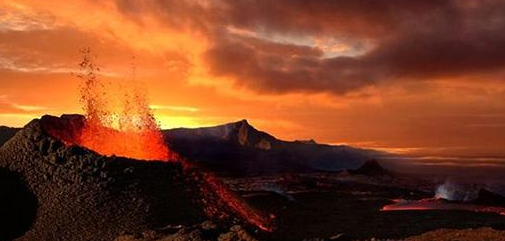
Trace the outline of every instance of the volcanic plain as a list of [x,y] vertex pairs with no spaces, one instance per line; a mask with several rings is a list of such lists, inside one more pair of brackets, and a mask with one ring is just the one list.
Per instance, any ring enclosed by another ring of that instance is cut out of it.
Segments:
[[[75,116],[52,117],[46,116],[39,120],[34,120],[22,129],[1,128],[2,144],[0,151],[0,240],[143,240],[354,240],[389,239],[426,240],[434,235],[440,240],[457,234],[460,240],[478,240],[476,233],[488,234],[489,240],[502,240],[505,223],[505,215],[494,212],[475,212],[471,210],[382,210],[397,200],[421,200],[435,197],[437,188],[446,180],[430,175],[406,174],[383,167],[380,160],[385,153],[343,146],[322,145],[312,141],[281,141],[266,133],[257,130],[244,121],[209,128],[168,130],[163,132],[169,146],[192,165],[190,169],[178,161],[148,161],[112,156],[104,156],[85,148],[67,143],[49,133],[48,126],[59,121],[67,122],[80,118]],[[486,189],[476,193],[483,196],[470,200],[437,200],[444,203],[505,207],[505,198],[498,193]],[[211,190],[215,185],[209,185],[205,173],[211,173],[227,191]],[[248,208],[242,213],[232,206],[237,202],[244,202],[239,208]],[[228,197],[233,193],[233,201],[222,201],[222,197]],[[257,222],[251,222],[249,215],[258,215]]]

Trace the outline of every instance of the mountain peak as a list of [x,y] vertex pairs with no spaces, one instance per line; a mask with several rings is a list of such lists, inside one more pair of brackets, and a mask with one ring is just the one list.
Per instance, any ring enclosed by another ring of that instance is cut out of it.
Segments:
[[300,143],[305,144],[314,145],[318,144],[314,139],[311,139],[307,140],[295,140],[296,143]]
[[247,120],[248,119],[243,119],[237,122],[236,123],[236,124],[249,125],[250,127],[250,125]]
[[377,160],[368,160],[359,168],[351,172],[354,174],[356,174],[368,176],[382,176],[390,174],[388,170],[381,166]]
[[[272,143],[278,140],[267,133],[258,130],[252,126],[250,124],[246,118],[238,121],[212,127],[203,127],[194,129],[180,128],[171,131],[173,135],[180,136],[186,136],[186,138],[196,139],[209,138],[216,138],[237,143],[242,146],[248,146],[268,150],[272,148]],[[194,133],[190,135],[184,134],[190,132]]]
[[244,119],[234,123],[234,130],[229,134],[233,134],[229,138],[235,139],[240,145],[245,146],[254,146],[258,147],[262,149],[271,149],[271,141],[276,139],[274,137],[264,132],[258,130],[251,126],[247,120]]

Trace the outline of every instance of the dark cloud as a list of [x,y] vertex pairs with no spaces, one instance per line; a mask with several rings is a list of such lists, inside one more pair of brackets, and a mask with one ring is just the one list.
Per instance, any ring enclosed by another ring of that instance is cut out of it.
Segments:
[[400,0],[381,1],[369,0],[356,0],[352,1],[344,0],[282,0],[272,1],[252,0],[230,1],[200,1],[184,0],[178,1],[156,0],[143,1],[127,0],[116,0],[117,6],[120,11],[131,17],[140,21],[147,14],[153,15],[160,19],[163,23],[172,27],[188,26],[202,30],[213,30],[229,26],[275,33],[292,34],[329,34],[343,36],[377,37],[377,34],[393,33],[404,28],[409,28],[421,22],[430,23],[435,14],[451,14],[451,2],[444,0],[418,1]]
[[359,59],[348,57],[344,57],[329,59],[320,58],[319,56],[305,55],[279,54],[273,51],[267,51],[246,41],[228,40],[223,39],[205,54],[205,59],[209,66],[211,73],[217,75],[231,76],[237,78],[237,84],[258,90],[269,92],[304,91],[311,91],[332,90],[337,93],[343,93],[349,90],[356,89],[374,81],[372,77],[365,79],[366,73],[371,71],[361,67],[363,65]]
[[[401,29],[409,27],[419,21],[430,22],[430,16],[445,10],[450,3],[438,0],[426,1],[393,0],[389,1],[359,0],[352,1],[340,0],[327,1],[323,0],[266,1],[256,0],[248,0],[246,1],[234,1],[225,9],[224,18],[227,24],[254,29],[261,28],[267,31],[286,33],[315,34],[328,34],[340,36],[355,36],[376,38],[378,34],[391,34]],[[410,19],[417,14],[417,20]]]
[[[171,26],[188,26],[208,34],[213,46],[205,53],[205,59],[211,72],[217,76],[232,76],[238,85],[264,92],[318,92],[323,91],[341,94],[379,83],[396,84],[400,81],[429,80],[444,77],[454,77],[502,72],[505,66],[505,2],[497,0],[444,0],[422,1],[400,0],[384,1],[362,0],[353,1],[343,0],[327,1],[317,0],[269,1],[246,0],[242,1],[211,1],[207,2],[193,1],[150,1],[142,4],[129,1],[119,1],[120,9],[130,15],[144,14],[148,11]],[[365,42],[370,43],[370,49],[361,55],[328,57],[315,46],[300,46],[295,39],[320,37],[339,39],[355,43]],[[230,27],[254,33],[246,36],[228,31]],[[288,43],[280,43],[275,36],[286,36],[295,40]]]

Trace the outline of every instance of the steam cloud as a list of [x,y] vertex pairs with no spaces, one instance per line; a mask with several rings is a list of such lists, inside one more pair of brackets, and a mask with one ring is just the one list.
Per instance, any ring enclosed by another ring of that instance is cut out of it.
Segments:
[[450,180],[446,180],[443,184],[437,187],[435,194],[435,198],[440,199],[444,199],[452,201],[470,201],[474,200],[478,198],[478,190],[479,190],[475,184],[468,184],[456,183]]

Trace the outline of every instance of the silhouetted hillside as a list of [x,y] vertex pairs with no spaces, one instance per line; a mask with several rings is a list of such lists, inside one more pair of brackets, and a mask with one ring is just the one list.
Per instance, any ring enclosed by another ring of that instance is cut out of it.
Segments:
[[499,194],[495,193],[483,188],[479,189],[479,190],[477,199],[473,201],[474,203],[482,205],[497,206],[505,206],[505,197]]
[[212,170],[225,175],[252,175],[285,172],[309,172],[319,170],[331,171],[345,169],[354,169],[359,167],[367,160],[382,153],[374,151],[354,148],[342,145],[337,146],[318,144],[314,141],[282,141],[267,133],[257,130],[245,120],[213,127],[191,129],[181,128],[164,131],[166,139],[172,149],[191,160],[197,160]]
[[374,160],[369,160],[364,163],[361,167],[355,170],[351,170],[349,171],[351,174],[369,176],[380,176],[391,175],[392,173],[388,170],[381,166],[378,161]]

